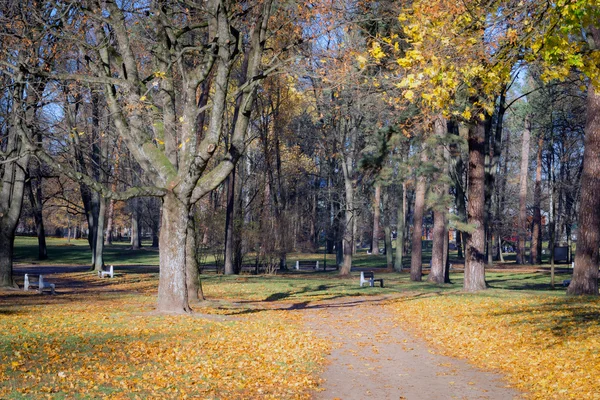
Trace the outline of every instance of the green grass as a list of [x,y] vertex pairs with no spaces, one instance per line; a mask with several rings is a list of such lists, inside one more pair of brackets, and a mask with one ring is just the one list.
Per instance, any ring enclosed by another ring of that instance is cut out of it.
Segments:
[[[66,239],[58,238],[47,238],[47,243],[48,259],[42,261],[38,260],[38,249],[37,238],[33,237],[22,237],[18,236],[15,241],[15,261],[21,263],[31,263],[49,265],[89,265],[91,262],[91,253],[87,239],[71,239],[69,244]],[[130,243],[122,242],[117,242],[106,247],[104,253],[105,264],[132,265],[158,265],[158,250],[150,247],[150,242],[144,243],[142,249],[138,250],[130,250]]]

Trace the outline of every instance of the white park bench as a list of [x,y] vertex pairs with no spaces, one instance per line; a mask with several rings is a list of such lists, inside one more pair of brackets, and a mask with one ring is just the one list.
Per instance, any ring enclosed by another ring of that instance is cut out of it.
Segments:
[[29,278],[28,274],[25,274],[24,279],[24,291],[28,291],[30,287],[37,287],[39,293],[42,293],[44,289],[50,289],[52,294],[55,294],[55,284],[51,283],[46,283],[43,279],[43,275],[39,274],[38,281],[30,281]]
[[111,265],[107,268],[109,269],[106,269],[106,266],[103,266],[101,270],[98,271],[98,275],[100,278],[104,278],[106,276],[110,276],[110,278],[113,278],[114,276],[114,269],[113,265]]
[[319,262],[318,260],[314,261],[313,260],[309,261],[296,261],[295,268],[297,270],[305,269],[307,268],[313,270],[318,270],[319,268]]
[[379,282],[381,288],[382,286],[382,289],[384,285],[383,283],[383,279],[375,279],[374,274],[374,272],[370,271],[361,271],[360,282],[360,284],[361,288],[364,284],[368,283],[370,287],[374,287],[375,282]]

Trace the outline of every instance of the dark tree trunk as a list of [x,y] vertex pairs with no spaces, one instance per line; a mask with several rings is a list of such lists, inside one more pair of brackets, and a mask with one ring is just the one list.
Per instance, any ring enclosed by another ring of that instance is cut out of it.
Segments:
[[189,303],[194,304],[199,302],[205,300],[202,289],[199,272],[198,264],[196,256],[197,245],[196,241],[195,224],[193,213],[189,215],[186,242],[186,283]]
[[[461,156],[459,156],[455,163],[453,176],[455,196],[455,204],[459,221],[466,224],[467,216],[464,185],[464,177],[465,173],[464,166]],[[464,248],[465,244],[463,240],[463,235],[461,231],[457,231],[456,246],[457,244],[457,259],[464,259]]]
[[516,260],[516,264],[526,264],[525,244],[527,236],[527,215],[526,211],[527,193],[527,183],[529,160],[530,136],[530,120],[528,115],[525,121],[525,125],[523,133],[521,158],[520,175],[519,206],[519,221],[518,242]]
[[351,271],[352,263],[354,239],[353,234],[354,213],[353,204],[354,188],[351,179],[347,178],[345,180],[345,200],[346,204],[345,211],[345,217],[343,233],[343,263],[340,269],[340,275],[349,275]]
[[384,228],[385,238],[384,240],[385,244],[386,266],[387,270],[390,272],[394,271],[393,270],[393,253],[391,235],[391,229],[387,223]]
[[488,225],[492,239],[496,243],[492,243],[492,249],[488,248],[489,256],[503,262],[501,251],[501,233],[499,227],[500,216],[499,211],[500,198],[498,189],[499,183],[497,178],[500,173],[503,138],[503,123],[506,110],[506,86],[504,86],[499,97],[499,105],[496,125],[492,142],[491,153],[491,162],[489,176],[490,191],[492,200],[488,212]]
[[[418,178],[416,186],[413,219],[413,227],[411,251],[411,266],[410,279],[413,281],[422,281],[422,244],[423,222],[423,218],[425,206],[426,178],[422,173]],[[422,149],[421,161],[426,162],[425,149]]]
[[141,200],[136,198],[131,200],[132,209],[131,220],[131,241],[130,243],[133,250],[137,250],[141,248],[140,216],[139,209],[139,201]]
[[234,260],[234,215],[235,193],[235,169],[234,167],[227,180],[227,202],[226,211],[225,234],[224,275],[232,275],[235,273]]
[[372,255],[379,255],[379,247],[380,225],[380,215],[381,193],[381,188],[380,184],[376,184],[373,204],[373,221],[372,244]]
[[106,208],[106,199],[99,196],[99,206],[97,228],[97,232],[95,236],[96,241],[95,245],[93,249],[94,254],[93,257],[94,262],[93,267],[95,271],[100,271],[104,265],[103,257],[104,243],[104,224]]
[[478,291],[486,289],[485,274],[485,231],[484,227],[485,211],[485,160],[484,156],[485,128],[484,122],[478,121],[469,124],[468,141],[469,152],[468,185],[468,198],[469,200],[467,212],[468,222],[473,228],[472,233],[466,235],[466,251],[464,281],[464,290],[469,292]]
[[585,131],[585,143],[582,175],[581,180],[581,197],[579,215],[579,227],[577,237],[577,243],[573,276],[566,293],[570,295],[598,295],[598,270],[600,239],[600,113],[600,95],[591,83],[588,88],[587,109],[587,115]]
[[549,204],[550,208],[549,213],[549,230],[550,238],[548,248],[550,253],[551,275],[551,285],[554,289],[555,283],[555,262],[554,255],[556,239],[556,218],[555,183],[554,160],[554,137],[552,133],[550,142],[549,163]]
[[[14,229],[8,226],[4,223],[0,222],[0,287],[17,287],[12,275],[13,269],[13,261],[14,241],[15,237],[14,233]],[[13,227],[17,227],[15,223]]]
[[[45,260],[48,258],[47,251],[46,238],[43,219],[43,203],[41,173],[40,175],[39,167],[31,168],[30,169],[29,179],[27,184],[30,203],[32,208],[35,222],[38,241],[38,260]],[[33,179],[34,175],[36,179]]]
[[458,231],[456,233],[457,259],[462,259],[464,258],[463,247],[462,232]]
[[541,206],[540,208],[541,198],[542,172],[542,154],[544,139],[539,137],[536,161],[536,175],[534,193],[533,221],[532,238],[530,257],[530,264],[541,264],[542,259],[541,256],[542,241],[541,230],[541,224],[542,220],[541,215]]
[[431,265],[431,269],[428,277],[428,281],[440,284],[446,282],[445,273],[445,253],[444,255],[445,239],[447,237],[446,220],[446,212],[442,210],[435,210],[434,214],[433,239]]
[[[29,156],[24,156],[17,161],[9,162],[3,165],[2,176],[0,176],[3,182],[0,188],[0,287],[17,287],[12,275],[13,271],[13,257],[15,233],[21,211],[24,195],[26,173],[25,173],[29,160]],[[8,138],[7,151],[13,150],[17,155],[21,144],[19,143],[15,133]]]
[[401,186],[400,185],[401,191],[399,198],[403,201],[398,205],[397,218],[397,228],[396,251],[396,255],[394,267],[397,272],[401,272],[403,269],[404,241],[404,237],[406,208],[406,200],[405,183],[403,182]]

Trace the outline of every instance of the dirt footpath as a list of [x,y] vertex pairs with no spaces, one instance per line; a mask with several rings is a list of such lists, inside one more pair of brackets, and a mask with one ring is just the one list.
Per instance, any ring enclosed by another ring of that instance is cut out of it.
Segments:
[[385,298],[345,298],[344,300],[303,309],[308,326],[317,334],[332,341],[334,349],[328,358],[330,362],[323,375],[322,390],[315,393],[315,399],[339,400],[386,399],[432,400],[437,399],[522,399],[522,393],[507,387],[500,375],[482,371],[465,362],[438,354],[421,340],[413,337],[394,324],[392,316],[382,305]]

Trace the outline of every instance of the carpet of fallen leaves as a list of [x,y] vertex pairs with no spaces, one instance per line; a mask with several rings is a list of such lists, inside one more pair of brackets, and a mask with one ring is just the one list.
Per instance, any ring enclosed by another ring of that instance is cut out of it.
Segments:
[[531,398],[542,399],[600,399],[600,303],[599,299],[554,297],[550,296],[522,296],[498,297],[482,295],[452,295],[405,299],[388,305],[398,318],[400,326],[409,327],[425,339],[449,355],[468,359],[477,366],[505,373],[512,384],[528,392]]
[[166,316],[153,313],[156,291],[156,280],[130,275],[124,278],[103,281],[102,286],[94,288],[99,279],[81,272],[78,276],[68,275],[73,287],[81,288],[78,292],[41,295],[32,292],[4,293],[0,306],[0,398],[161,398],[246,399],[256,398],[291,399],[309,398],[318,381],[317,375],[328,348],[328,344],[303,329],[299,315],[275,310],[256,310],[231,316],[198,314],[187,316]]

